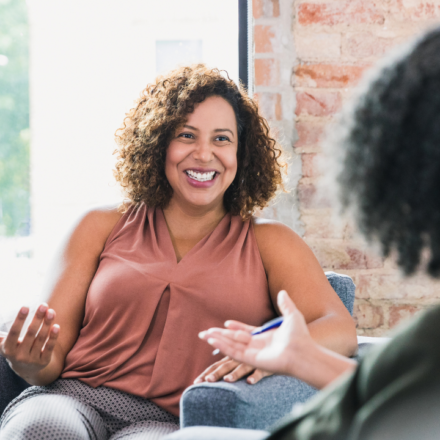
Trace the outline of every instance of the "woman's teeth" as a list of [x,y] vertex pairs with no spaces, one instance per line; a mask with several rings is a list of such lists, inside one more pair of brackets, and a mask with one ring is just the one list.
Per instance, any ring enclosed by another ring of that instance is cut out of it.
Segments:
[[186,172],[188,176],[190,176],[192,179],[203,182],[204,181],[208,181],[213,179],[215,175],[216,172],[215,171],[203,173],[196,172],[189,170],[186,171]]

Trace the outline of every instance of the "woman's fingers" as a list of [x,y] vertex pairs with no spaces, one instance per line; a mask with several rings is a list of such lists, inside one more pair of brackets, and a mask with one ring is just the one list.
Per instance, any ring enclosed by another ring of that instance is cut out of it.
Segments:
[[224,329],[212,328],[208,330],[199,334],[199,337],[202,339],[207,340],[214,337],[214,338],[218,337],[230,339],[230,340],[240,342],[245,344],[249,343],[252,337],[250,333],[246,331],[240,330],[232,330]]
[[283,316],[285,316],[293,313],[297,311],[298,309],[285,290],[281,290],[278,294],[277,298],[277,302],[281,312],[282,312]]
[[40,328],[45,316],[48,306],[47,304],[43,303],[38,308],[27,330],[22,342],[21,341],[20,348],[23,353],[30,353],[33,345],[35,341],[35,338]]
[[244,353],[247,348],[247,344],[235,341],[229,338],[222,337],[221,335],[216,335],[209,338],[207,342],[215,348],[219,349],[222,353],[240,362],[244,361],[243,360]]
[[25,307],[22,307],[12,325],[5,340],[4,339],[3,354],[8,356],[14,353],[17,346],[19,342],[19,337],[25,321],[29,312],[29,308]]
[[226,375],[235,369],[240,363],[232,359],[231,361],[228,357],[228,360],[220,364],[213,369],[209,371],[207,370],[207,374],[202,375],[202,379],[208,382],[215,382],[221,380]]
[[248,374],[254,370],[254,367],[252,367],[246,364],[240,363],[235,369],[225,376],[224,375],[224,380],[228,382],[234,382],[240,379]]
[[274,373],[270,373],[263,370],[257,369],[246,379],[247,383],[252,384],[254,384],[258,382],[264,377],[272,375]]
[[225,322],[225,327],[230,330],[241,330],[250,333],[257,327],[249,325],[248,325],[241,322],[232,320],[229,320]]
[[205,380],[209,382],[215,382],[220,380],[224,378],[225,374],[226,375],[235,369],[239,364],[240,363],[234,360],[228,360],[228,361],[221,365],[213,371],[209,373],[209,374],[205,376]]
[[40,356],[41,363],[45,365],[49,364],[57,340],[59,335],[60,328],[58,324],[56,324],[51,327],[49,334],[49,337]]
[[220,360],[221,361],[216,362],[203,371],[195,380],[194,383],[200,383],[205,381],[205,377],[214,371],[220,366],[226,362],[230,360],[227,356]]
[[41,328],[39,330],[37,335],[31,348],[31,358],[37,361],[39,361],[41,357],[41,353],[44,346],[47,340],[49,335],[49,331],[51,328],[54,321],[55,315],[55,311],[52,309],[48,309],[45,314]]

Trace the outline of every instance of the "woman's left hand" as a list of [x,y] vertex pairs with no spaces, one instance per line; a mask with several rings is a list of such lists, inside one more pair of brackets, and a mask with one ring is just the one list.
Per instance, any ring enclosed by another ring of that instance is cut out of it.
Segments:
[[272,375],[271,373],[264,371],[243,363],[238,362],[228,357],[226,357],[213,364],[209,367],[200,375],[195,379],[194,384],[201,383],[205,381],[210,382],[215,382],[222,379],[228,382],[234,382],[242,378],[247,375],[249,375],[246,380],[248,384],[254,384],[261,380],[264,377]]

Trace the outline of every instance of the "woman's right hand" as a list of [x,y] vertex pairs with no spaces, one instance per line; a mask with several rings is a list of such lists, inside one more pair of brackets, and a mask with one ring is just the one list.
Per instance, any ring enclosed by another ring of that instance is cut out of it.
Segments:
[[38,308],[23,338],[19,339],[20,334],[30,309],[23,307],[18,314],[12,326],[7,334],[0,333],[0,355],[6,358],[14,372],[24,379],[31,379],[48,365],[51,361],[53,352],[59,333],[60,328],[57,324],[53,324],[55,317],[55,311],[49,308],[47,304],[43,303]]

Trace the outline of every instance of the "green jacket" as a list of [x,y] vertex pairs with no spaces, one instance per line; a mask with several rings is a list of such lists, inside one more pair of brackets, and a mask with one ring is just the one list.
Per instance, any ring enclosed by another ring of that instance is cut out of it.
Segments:
[[425,312],[399,331],[393,339],[385,344],[375,347],[364,356],[355,372],[341,378],[321,392],[304,406],[300,414],[287,416],[271,429],[271,435],[267,440],[366,440],[429,440],[440,439],[440,305]]

